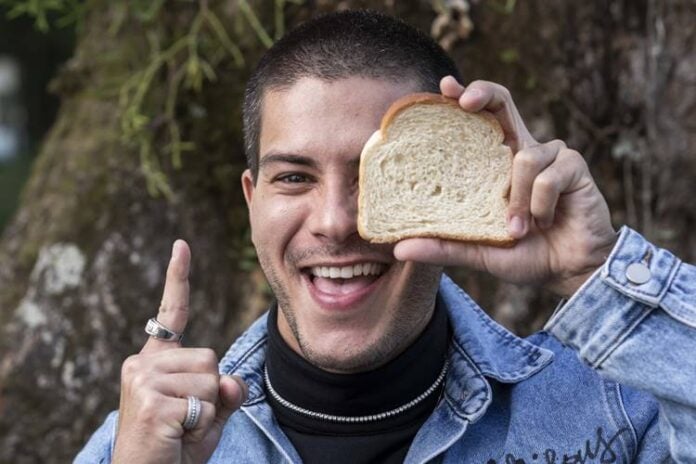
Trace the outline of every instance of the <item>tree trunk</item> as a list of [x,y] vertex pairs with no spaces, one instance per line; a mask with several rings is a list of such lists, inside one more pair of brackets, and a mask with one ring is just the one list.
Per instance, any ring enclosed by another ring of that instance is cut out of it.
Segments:
[[[201,6],[178,1],[157,12],[157,21],[139,22],[120,1],[92,5],[73,59],[66,66],[55,84],[64,104],[34,168],[18,214],[0,244],[0,462],[65,462],[71,459],[108,410],[117,407],[119,367],[123,359],[143,345],[143,324],[157,311],[171,242],[179,236],[190,242],[193,254],[191,285],[192,316],[186,344],[210,346],[220,354],[235,337],[264,308],[268,300],[267,286],[253,261],[239,179],[243,165],[240,113],[241,92],[249,69],[264,48],[236,0],[211,8],[245,55],[246,64],[238,69],[231,58],[214,62],[215,82],[205,82],[200,92],[182,89],[175,107],[183,137],[196,143],[196,151],[183,153],[180,169],[169,155],[157,155],[172,192],[170,198],[149,194],[144,171],[149,167],[137,144],[120,140],[122,113],[116,90],[135,72],[153,60],[149,50],[160,42],[172,43],[171,30],[186,29]],[[295,24],[322,11],[366,6],[391,12],[432,33],[450,50],[467,79],[490,79],[509,87],[533,133],[542,141],[559,137],[584,154],[611,207],[616,226],[627,223],[687,260],[696,259],[696,210],[690,201],[694,196],[696,121],[694,4],[686,0],[629,2],[500,1],[396,2],[388,0],[329,2],[324,0],[284,6],[285,17],[279,17],[270,1],[249,2],[263,24]],[[553,297],[535,290],[503,284],[477,273],[453,269],[457,280],[501,322],[523,335],[540,327],[554,305]],[[147,126],[158,149],[172,141],[162,134],[168,116],[154,110]],[[152,101],[164,101],[174,73],[166,67],[154,74]]]
[[[249,247],[246,213],[238,180],[243,166],[239,106],[247,69],[235,69],[219,75],[217,81],[205,86],[201,93],[183,90],[178,102],[180,112],[194,108],[205,113],[186,127],[187,135],[196,143],[197,151],[183,155],[181,168],[175,169],[165,156],[160,159],[173,193],[170,198],[148,192],[138,147],[120,141],[118,89],[133,71],[148,65],[148,44],[145,34],[154,30],[135,21],[123,24],[114,39],[107,35],[125,2],[103,2],[91,9],[73,58],[53,85],[62,95],[62,108],[32,171],[18,215],[2,236],[0,255],[0,462],[68,462],[108,412],[118,406],[120,365],[125,357],[138,351],[146,339],[143,329],[145,322],[157,312],[172,241],[180,236],[192,246],[191,289],[191,319],[184,344],[212,347],[221,355],[230,343],[265,307],[264,284],[258,270],[247,271],[242,268],[250,258],[239,251]],[[160,12],[162,26],[191,19],[192,11]],[[261,46],[251,40],[250,55],[259,53]],[[157,86],[165,86],[164,78],[157,77]]]

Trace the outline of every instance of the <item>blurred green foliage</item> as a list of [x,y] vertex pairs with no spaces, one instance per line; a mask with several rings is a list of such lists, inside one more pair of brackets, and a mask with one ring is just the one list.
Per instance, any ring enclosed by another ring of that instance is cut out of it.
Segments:
[[[161,165],[160,155],[168,155],[174,168],[179,169],[182,164],[182,152],[193,151],[195,147],[191,141],[183,140],[181,130],[181,115],[177,115],[178,97],[182,90],[199,93],[206,81],[213,82],[217,78],[215,68],[227,59],[231,59],[235,67],[240,68],[245,64],[242,52],[230,36],[215,12],[203,2],[198,8],[192,19],[181,29],[175,28],[164,43],[159,40],[150,40],[150,58],[144,67],[130,76],[120,88],[119,96],[121,139],[123,144],[139,149],[141,167],[151,195],[162,194],[169,198],[173,193]],[[156,32],[160,26],[155,20],[163,2],[153,2],[148,10],[134,9],[122,13],[122,17],[132,15],[144,24],[146,35],[161,37]],[[164,128],[164,144],[157,142],[158,126]],[[156,79],[163,71],[167,77],[162,83]],[[163,85],[167,87],[165,92],[158,91]],[[153,124],[156,119],[159,123]]]
[[75,25],[78,29],[82,27],[82,23],[87,6],[89,2],[84,0],[0,0],[0,5],[7,9],[6,15],[8,19],[13,19],[21,17],[27,17],[33,19],[36,29],[44,33],[50,30],[52,25],[59,27],[65,27]]
[[[164,0],[132,0],[125,2],[111,4],[113,21],[107,33],[116,38],[124,24],[138,24],[149,49],[145,66],[132,72],[119,87],[120,131],[120,142],[139,151],[141,169],[150,194],[171,197],[173,193],[163,167],[164,162],[176,169],[182,166],[182,155],[195,149],[193,142],[187,139],[183,130],[188,112],[179,108],[179,95],[183,92],[200,93],[205,83],[216,81],[218,68],[229,63],[240,70],[246,63],[242,52],[236,40],[250,28],[257,40],[267,47],[283,34],[285,25],[284,10],[288,3],[301,4],[304,0],[273,0],[273,33],[269,32],[247,0],[235,0],[230,4],[223,1],[203,1],[181,0],[168,3]],[[0,14],[9,19],[22,19],[32,21],[36,30],[46,33],[56,28],[71,26],[78,32],[82,29],[85,16],[92,8],[104,8],[104,4],[94,0],[0,0]],[[234,24],[223,24],[217,13],[221,8],[235,7],[239,13]],[[169,21],[177,10],[185,16],[191,14],[188,21]]]
[[131,17],[140,22],[148,39],[150,57],[144,67],[132,73],[119,89],[121,143],[139,150],[141,168],[150,194],[154,196],[161,194],[169,198],[173,193],[161,164],[168,161],[176,170],[182,166],[182,153],[195,151],[195,144],[184,136],[182,128],[190,111],[178,111],[180,94],[187,92],[200,93],[206,83],[217,81],[217,70],[228,63],[241,70],[247,63],[237,42],[249,26],[255,38],[268,49],[276,39],[283,35],[285,22],[284,11],[287,3],[301,4],[304,0],[273,0],[273,13],[274,35],[269,32],[247,0],[236,0],[232,3],[239,13],[234,24],[223,24],[217,12],[225,6],[224,2],[199,2],[189,21],[178,21],[170,25],[166,34],[161,34],[164,1],[156,0],[148,2],[136,1],[118,4],[123,10],[116,16],[122,19],[114,23],[111,33],[115,34],[127,17]]

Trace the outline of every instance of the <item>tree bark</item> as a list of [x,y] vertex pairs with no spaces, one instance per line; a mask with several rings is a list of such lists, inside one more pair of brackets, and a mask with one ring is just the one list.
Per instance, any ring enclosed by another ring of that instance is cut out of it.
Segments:
[[[117,407],[120,363],[127,355],[138,351],[146,338],[141,328],[157,310],[171,244],[177,236],[186,239],[192,247],[191,303],[192,317],[185,344],[213,347],[219,354],[266,306],[269,296],[265,281],[253,262],[239,177],[244,166],[241,138],[240,104],[245,78],[264,48],[234,2],[211,6],[242,49],[247,62],[241,70],[225,59],[215,65],[216,82],[206,82],[201,92],[183,91],[176,106],[185,137],[195,142],[196,152],[184,153],[181,168],[175,168],[167,156],[159,157],[174,194],[169,199],[148,194],[138,148],[120,140],[118,86],[149,61],[151,41],[166,40],[168,30],[190,22],[195,10],[185,1],[163,9],[154,28],[128,17],[111,37],[126,1],[93,4],[74,55],[54,84],[62,99],[62,108],[35,165],[19,211],[0,243],[0,462],[68,462],[110,409]],[[320,1],[285,5],[285,26],[290,26],[316,14],[338,8],[370,7],[388,11],[433,34],[449,48],[468,80],[483,78],[508,86],[532,132],[542,141],[560,137],[584,154],[610,204],[616,225],[627,223],[688,260],[696,259],[696,210],[690,201],[694,196],[696,121],[694,4],[686,0],[631,2],[498,1],[398,2],[387,0],[330,2]],[[554,305],[554,298],[533,289],[518,288],[466,270],[453,270],[458,281],[499,320],[522,335],[540,327]],[[274,24],[273,1],[249,2],[265,25]],[[156,74],[156,85],[167,88],[166,72]],[[152,121],[153,133],[158,132],[156,116]]]
[[[175,170],[165,156],[161,160],[174,194],[170,199],[148,193],[138,149],[120,141],[118,89],[132,71],[148,64],[147,28],[135,22],[123,24],[117,36],[111,39],[107,32],[116,19],[118,2],[104,2],[91,9],[74,55],[53,85],[62,96],[62,107],[31,174],[19,212],[0,242],[0,441],[0,462],[69,462],[108,411],[118,406],[120,365],[125,357],[138,351],[145,340],[144,323],[157,312],[172,241],[180,236],[192,246],[191,290],[191,319],[184,344],[212,347],[221,355],[230,343],[265,307],[264,282],[258,270],[242,270],[246,258],[239,250],[249,246],[246,213],[238,179],[244,165],[238,107],[248,69],[230,69],[199,93],[187,92],[178,99],[181,108],[202,108],[204,117],[188,122],[187,135],[196,142],[197,151],[183,155],[182,167]],[[186,20],[192,15],[182,10],[162,13],[163,25]],[[248,55],[259,54],[261,47],[252,40]],[[155,84],[164,87],[163,77]]]

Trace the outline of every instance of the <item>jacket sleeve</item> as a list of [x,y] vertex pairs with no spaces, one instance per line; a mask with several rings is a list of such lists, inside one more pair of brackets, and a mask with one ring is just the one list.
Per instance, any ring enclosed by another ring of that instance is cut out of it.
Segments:
[[117,411],[113,411],[107,417],[104,422],[93,434],[85,446],[74,459],[73,464],[107,464],[111,462],[115,434],[117,423]]
[[617,244],[604,265],[555,313],[545,328],[563,343],[575,349],[582,360],[608,379],[649,392],[657,399],[660,407],[659,428],[668,443],[672,458],[677,462],[696,462],[696,267],[683,262],[668,251],[654,246],[633,230],[623,227],[620,233]]

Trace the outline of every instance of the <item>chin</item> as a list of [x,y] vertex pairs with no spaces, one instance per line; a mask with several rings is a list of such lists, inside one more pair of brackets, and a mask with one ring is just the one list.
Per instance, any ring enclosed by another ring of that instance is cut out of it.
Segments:
[[386,340],[366,344],[364,335],[351,334],[347,336],[343,334],[328,344],[326,339],[320,344],[304,343],[300,340],[300,346],[303,356],[312,364],[326,371],[341,373],[352,373],[368,371],[376,368],[386,363],[391,357],[394,347]]

